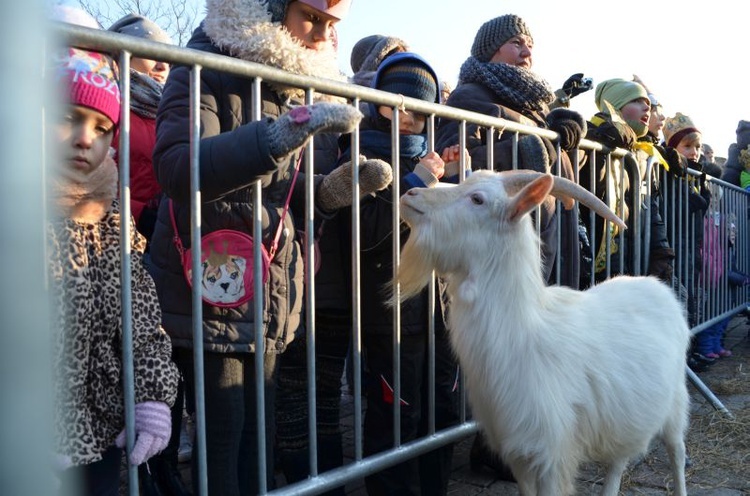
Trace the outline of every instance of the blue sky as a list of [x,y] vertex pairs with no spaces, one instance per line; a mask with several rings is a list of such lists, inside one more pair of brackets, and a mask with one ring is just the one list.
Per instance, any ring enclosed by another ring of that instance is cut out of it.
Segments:
[[[740,119],[750,120],[750,76],[748,24],[750,17],[745,1],[714,0],[693,5],[680,0],[653,0],[649,2],[621,2],[589,0],[554,2],[547,0],[465,0],[461,2],[426,0],[354,0],[349,16],[339,24],[341,70],[350,75],[349,58],[351,49],[358,40],[371,34],[397,35],[410,43],[412,50],[427,58],[441,77],[455,85],[459,68],[468,55],[476,30],[487,20],[510,12],[523,17],[535,38],[534,70],[557,88],[573,73],[582,72],[597,82],[616,77],[630,78],[636,73],[661,100],[668,116],[681,112],[690,116],[718,156],[725,156],[729,144],[735,141],[735,130]],[[594,92],[590,91],[575,98],[571,106],[588,119],[595,113]],[[200,18],[205,10],[205,1],[186,0],[199,6]]]

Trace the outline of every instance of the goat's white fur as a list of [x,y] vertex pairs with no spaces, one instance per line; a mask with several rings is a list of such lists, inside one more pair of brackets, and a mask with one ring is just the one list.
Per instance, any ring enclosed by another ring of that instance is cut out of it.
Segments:
[[[609,467],[602,494],[616,496],[629,459],[645,452],[654,437],[663,438],[671,460],[676,495],[685,496],[685,436],[689,399],[685,379],[685,356],[690,334],[681,306],[669,287],[650,277],[617,277],[584,291],[546,285],[541,274],[537,236],[527,213],[548,197],[553,180],[548,174],[526,181],[527,185],[508,188],[512,175],[477,170],[463,183],[452,188],[412,189],[401,198],[402,216],[412,230],[403,251],[398,280],[403,300],[415,294],[429,281],[433,269],[448,282],[450,336],[465,375],[471,410],[492,447],[512,469],[522,495],[572,495],[578,466],[583,461],[598,461]],[[588,198],[582,199],[600,213],[607,207]],[[618,222],[611,210],[609,219]]]

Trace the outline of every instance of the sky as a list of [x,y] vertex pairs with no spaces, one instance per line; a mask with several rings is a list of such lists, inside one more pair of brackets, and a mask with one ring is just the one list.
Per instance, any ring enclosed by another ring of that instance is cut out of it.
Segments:
[[[604,80],[619,77],[631,80],[636,73],[662,103],[667,117],[679,112],[689,116],[703,133],[703,142],[711,145],[717,156],[726,157],[728,146],[736,140],[735,132],[739,120],[750,120],[750,38],[747,28],[750,8],[745,1],[723,0],[687,4],[682,0],[653,0],[649,2],[615,2],[611,0],[584,0],[562,2],[545,0],[465,0],[459,3],[433,0],[353,0],[349,16],[338,24],[340,69],[351,76],[349,59],[352,47],[359,39],[372,34],[397,36],[407,41],[413,51],[423,56],[435,69],[439,76],[455,86],[460,66],[468,56],[476,31],[486,21],[509,12],[523,17],[534,38],[533,70],[547,80],[555,90],[571,75],[580,72],[593,79],[595,85]],[[588,119],[596,112],[593,89],[573,99],[570,107]],[[205,10],[205,1],[188,0],[202,14]]]

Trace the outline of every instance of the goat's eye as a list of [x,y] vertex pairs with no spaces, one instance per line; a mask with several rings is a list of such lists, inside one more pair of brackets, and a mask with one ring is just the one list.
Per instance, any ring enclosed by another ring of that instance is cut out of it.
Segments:
[[485,202],[484,201],[483,197],[479,194],[475,193],[471,195],[471,200],[473,204],[477,205],[481,205]]

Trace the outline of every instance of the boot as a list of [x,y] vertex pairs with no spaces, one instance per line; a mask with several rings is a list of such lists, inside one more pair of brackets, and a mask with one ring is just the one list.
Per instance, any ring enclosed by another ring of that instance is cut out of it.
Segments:
[[470,467],[473,471],[477,472],[481,471],[484,465],[495,472],[499,480],[511,482],[516,482],[516,481],[509,467],[506,465],[498,454],[493,452],[486,443],[483,435],[481,432],[476,435],[470,451]]

